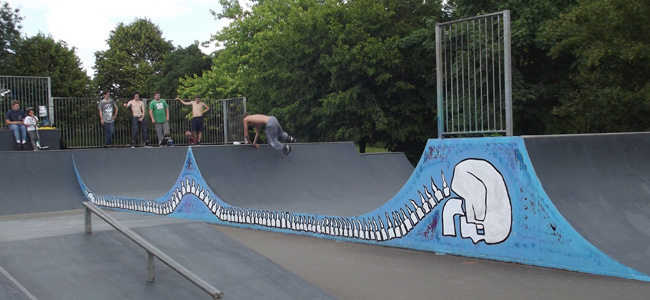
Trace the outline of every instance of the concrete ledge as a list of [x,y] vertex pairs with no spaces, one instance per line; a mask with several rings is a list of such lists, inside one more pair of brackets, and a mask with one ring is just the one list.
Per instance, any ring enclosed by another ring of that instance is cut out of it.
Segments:
[[[0,151],[32,151],[33,149],[29,140],[27,142],[24,148],[20,148],[16,147],[14,139],[13,132],[8,128],[0,128]],[[56,150],[61,149],[60,144],[60,129],[46,129],[48,130],[40,129],[39,132],[42,146],[49,146],[49,149]]]

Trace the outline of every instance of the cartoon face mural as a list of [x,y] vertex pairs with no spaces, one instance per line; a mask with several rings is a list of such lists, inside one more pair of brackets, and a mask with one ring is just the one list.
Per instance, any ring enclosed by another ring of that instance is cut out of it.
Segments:
[[475,244],[482,241],[488,244],[502,243],[509,235],[512,227],[512,208],[508,191],[504,178],[494,166],[487,161],[475,159],[467,159],[455,165],[451,189],[458,197],[449,198],[443,208],[443,236],[457,236],[455,217],[459,215],[460,237],[471,239]]

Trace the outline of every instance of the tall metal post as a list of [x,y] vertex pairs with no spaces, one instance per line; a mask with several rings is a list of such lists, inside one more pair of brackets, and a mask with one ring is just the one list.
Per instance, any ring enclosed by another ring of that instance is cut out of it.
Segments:
[[504,23],[504,66],[505,84],[506,118],[506,135],[511,136],[513,135],[512,98],[512,90],[511,67],[511,41],[510,18],[510,10],[505,10],[503,15]]
[[442,67],[443,69],[442,58],[442,50],[441,43],[442,39],[441,30],[441,25],[436,24],[435,34],[436,44],[436,60],[437,94],[437,111],[438,137],[440,140],[443,136],[444,124],[443,97],[443,74]]
[[222,101],[223,116],[224,134],[224,143],[228,143],[229,139],[228,138],[228,114],[226,100]]
[[49,77],[47,77],[48,93],[48,107],[50,123],[50,126],[53,126],[54,123],[55,125],[54,103],[51,92],[51,78]]

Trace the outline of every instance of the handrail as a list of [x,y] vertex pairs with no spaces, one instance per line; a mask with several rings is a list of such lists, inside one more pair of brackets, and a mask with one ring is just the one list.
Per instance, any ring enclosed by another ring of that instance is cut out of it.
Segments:
[[86,207],[85,212],[85,230],[86,234],[92,234],[92,229],[91,212],[95,214],[124,235],[146,250],[148,255],[147,263],[148,281],[155,281],[154,270],[153,257],[156,257],[172,269],[209,294],[215,299],[221,299],[224,293],[198,277],[186,268],[177,262],[146,240],[130,229],[122,225],[114,218],[106,213],[93,203],[87,201],[82,203]]
[[31,300],[39,300],[30,292],[7,271],[1,266],[0,267],[0,275],[2,275],[9,280],[9,282],[15,286],[24,296]]

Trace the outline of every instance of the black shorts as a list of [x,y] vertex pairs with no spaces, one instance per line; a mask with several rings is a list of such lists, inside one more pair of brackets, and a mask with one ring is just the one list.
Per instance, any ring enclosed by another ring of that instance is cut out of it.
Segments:
[[201,115],[201,117],[196,117],[192,118],[191,125],[191,131],[199,131],[203,132],[204,130],[204,119]]

